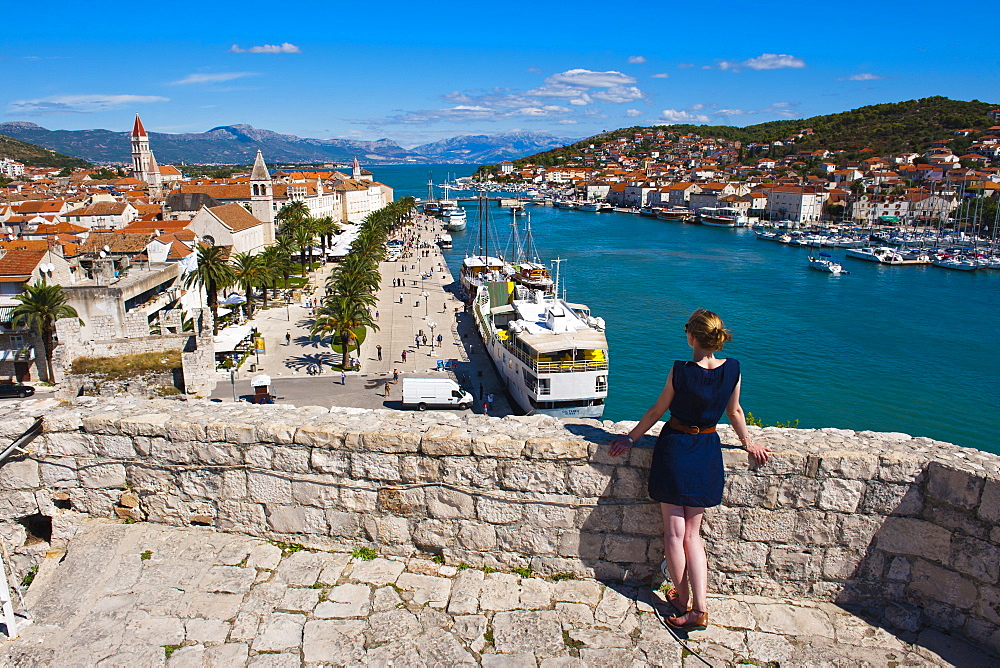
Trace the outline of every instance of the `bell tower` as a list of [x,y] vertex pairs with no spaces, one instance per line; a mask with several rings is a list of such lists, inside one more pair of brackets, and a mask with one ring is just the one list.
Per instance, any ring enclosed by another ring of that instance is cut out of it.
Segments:
[[131,137],[133,176],[139,180],[146,182],[149,186],[150,195],[154,197],[160,197],[161,179],[158,166],[149,146],[149,138],[138,114],[136,115]]
[[251,213],[259,220],[265,223],[268,230],[268,238],[266,244],[274,241],[274,224],[273,193],[272,180],[259,148],[258,148],[250,178],[251,190]]

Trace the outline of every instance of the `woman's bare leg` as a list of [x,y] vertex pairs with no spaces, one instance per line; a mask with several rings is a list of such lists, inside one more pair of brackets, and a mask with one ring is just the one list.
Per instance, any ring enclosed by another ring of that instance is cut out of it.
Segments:
[[690,585],[693,599],[692,606],[694,610],[707,611],[707,559],[700,532],[700,528],[705,508],[683,507],[685,521],[684,526],[685,531],[683,539],[687,570],[687,575]]
[[677,591],[679,605],[686,609],[689,600],[688,565],[685,550],[686,522],[685,515],[685,508],[673,504],[661,503],[664,531],[663,543],[665,559],[672,583]]

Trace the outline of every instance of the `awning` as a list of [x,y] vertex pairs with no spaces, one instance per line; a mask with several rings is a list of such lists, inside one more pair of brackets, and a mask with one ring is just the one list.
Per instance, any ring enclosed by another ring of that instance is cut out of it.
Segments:
[[0,306],[0,323],[6,323],[11,321],[13,310],[17,307],[13,306]]
[[218,336],[214,337],[216,353],[225,352],[231,352],[237,350],[237,346],[251,335],[252,329],[251,325],[240,325],[227,328],[221,331]]

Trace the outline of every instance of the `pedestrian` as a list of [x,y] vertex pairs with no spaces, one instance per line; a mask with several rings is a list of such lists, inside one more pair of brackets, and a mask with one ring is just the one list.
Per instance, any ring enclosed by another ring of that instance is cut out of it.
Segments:
[[407,352],[408,351],[404,350],[401,353],[401,358],[403,363],[405,363],[406,362]]
[[399,379],[399,375],[398,370],[394,368],[393,371],[393,381],[392,379],[393,384],[397,383]]
[[716,430],[717,421],[725,413],[738,439],[757,466],[768,462],[770,450],[752,441],[740,402],[741,377],[739,361],[733,358],[719,359],[714,356],[732,337],[716,313],[700,309],[690,316],[684,329],[693,354],[690,361],[675,361],[658,398],[628,434],[611,441],[609,455],[616,457],[626,452],[669,409],[672,414],[656,440],[648,480],[648,495],[660,503],[665,532],[663,544],[665,556],[660,569],[675,585],[665,595],[676,613],[667,618],[667,623],[674,628],[687,631],[705,629],[708,623],[707,600],[708,575],[705,550],[699,533],[705,509],[720,505],[725,481],[721,442]]
[[341,382],[342,386],[347,384],[346,383],[346,375],[344,371],[342,370],[340,374]]
[[291,338],[290,333],[286,331],[285,339],[286,343],[286,347],[288,345],[290,345]]
[[443,340],[443,335],[438,333],[437,340],[438,347],[441,347]]
[[390,387],[390,383],[387,381],[384,386],[384,394],[383,396],[387,398],[390,396],[391,389]]
[[419,349],[421,344],[421,338],[419,334],[415,336],[415,344],[417,349]]
[[428,339],[426,335],[423,335],[421,340],[422,340],[423,345],[426,346],[428,342]]
[[486,403],[488,408],[491,407],[494,400],[494,396],[493,393],[489,393],[486,399]]
[[376,311],[375,316],[376,321],[378,321],[380,316],[379,311]]
[[381,344],[376,346],[377,354],[377,358],[380,362],[382,359],[382,348]]

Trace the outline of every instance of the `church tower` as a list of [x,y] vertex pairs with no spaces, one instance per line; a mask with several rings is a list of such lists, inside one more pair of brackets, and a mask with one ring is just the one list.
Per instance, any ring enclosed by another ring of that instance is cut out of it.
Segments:
[[272,243],[274,239],[274,217],[272,180],[259,148],[258,148],[250,178],[251,190],[251,213],[259,220],[265,223],[265,227],[268,231],[266,243]]
[[131,135],[133,177],[145,182],[149,185],[150,196],[159,197],[161,188],[161,177],[157,163],[149,147],[149,138],[137,113]]
[[352,173],[351,178],[355,180],[361,180],[361,168],[356,157],[353,162]]

